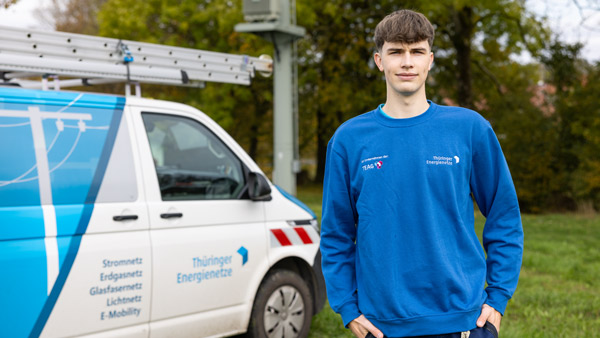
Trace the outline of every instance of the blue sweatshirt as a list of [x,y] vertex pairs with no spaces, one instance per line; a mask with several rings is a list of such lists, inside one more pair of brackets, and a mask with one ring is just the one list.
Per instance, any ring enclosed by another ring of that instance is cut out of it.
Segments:
[[[484,302],[502,313],[516,288],[521,265],[523,246],[523,234],[517,197],[509,170],[497,139],[489,123],[476,112],[462,108],[442,106],[430,102],[429,110],[418,116],[405,119],[392,119],[379,108],[349,120],[338,128],[328,145],[324,186],[321,238],[322,263],[330,306],[342,316],[344,325],[363,314],[388,337],[440,334],[470,330],[474,328]],[[482,247],[474,230],[474,211],[472,195],[486,219]]]

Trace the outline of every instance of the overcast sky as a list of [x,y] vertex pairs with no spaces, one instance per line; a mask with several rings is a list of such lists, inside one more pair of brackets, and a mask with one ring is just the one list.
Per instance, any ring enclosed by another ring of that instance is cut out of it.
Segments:
[[[552,30],[560,35],[563,41],[572,42],[581,41],[584,45],[582,55],[587,59],[591,61],[600,61],[600,8],[597,10],[585,10],[581,11],[574,5],[576,2],[580,4],[584,7],[593,2],[600,3],[596,0],[528,0],[527,4],[530,9],[542,16],[547,16]],[[45,26],[33,15],[34,9],[41,7],[46,6],[51,2],[47,0],[19,0],[19,2],[8,9],[0,8],[0,25],[25,28],[38,28],[47,29],[52,27]]]

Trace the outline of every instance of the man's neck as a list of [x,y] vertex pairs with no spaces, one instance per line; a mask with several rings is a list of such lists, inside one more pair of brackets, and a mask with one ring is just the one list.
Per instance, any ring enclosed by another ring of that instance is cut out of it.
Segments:
[[428,103],[424,92],[416,95],[406,96],[399,95],[395,93],[391,95],[388,94],[386,102],[382,110],[389,116],[393,118],[410,118],[423,114],[429,107],[429,103]]

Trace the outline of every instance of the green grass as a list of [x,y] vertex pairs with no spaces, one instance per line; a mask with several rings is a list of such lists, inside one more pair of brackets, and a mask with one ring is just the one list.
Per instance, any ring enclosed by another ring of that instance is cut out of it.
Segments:
[[[523,223],[525,235],[525,248],[522,268],[518,288],[508,306],[502,322],[501,337],[505,338],[540,337],[600,337],[600,216],[587,216],[568,214],[553,214],[549,215],[523,215]],[[313,319],[309,338],[323,338],[354,337],[342,326],[341,319],[328,305]],[[297,196],[310,207],[321,218],[321,187],[300,187]],[[485,220],[480,214],[476,216],[476,232],[481,234]]]

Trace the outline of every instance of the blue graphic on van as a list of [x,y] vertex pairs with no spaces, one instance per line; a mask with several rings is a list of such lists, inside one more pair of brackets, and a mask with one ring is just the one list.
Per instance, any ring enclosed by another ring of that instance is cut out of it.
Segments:
[[81,235],[85,233],[99,188],[103,178],[121,119],[125,98],[91,94],[25,90],[17,88],[0,88],[0,162],[4,164],[0,168],[0,270],[5,277],[0,279],[0,289],[4,291],[0,301],[0,317],[3,323],[3,333],[10,337],[39,336],[62,289],[79,248]]
[[237,252],[242,256],[242,266],[246,264],[248,260],[248,250],[243,246],[241,246],[238,250]]

